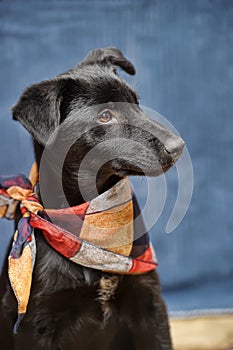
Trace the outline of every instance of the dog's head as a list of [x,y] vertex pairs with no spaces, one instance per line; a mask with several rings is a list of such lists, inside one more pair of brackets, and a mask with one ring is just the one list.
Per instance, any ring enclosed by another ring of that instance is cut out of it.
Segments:
[[117,75],[116,69],[119,67],[131,75],[135,74],[134,66],[122,54],[117,48],[106,48],[92,51],[77,67],[53,79],[30,86],[23,94],[13,109],[13,118],[21,122],[34,138],[37,151],[37,161],[39,162],[44,147],[49,143],[50,137],[58,128],[62,129],[68,139],[73,141],[64,161],[64,168],[71,172],[77,172],[84,158],[89,154],[88,162],[83,166],[83,170],[90,174],[98,168],[98,178],[106,182],[112,177],[121,177],[127,175],[147,175],[156,176],[168,170],[180,156],[184,147],[184,143],[182,139],[155,121],[147,117],[144,112],[140,109],[137,95],[129,85]]

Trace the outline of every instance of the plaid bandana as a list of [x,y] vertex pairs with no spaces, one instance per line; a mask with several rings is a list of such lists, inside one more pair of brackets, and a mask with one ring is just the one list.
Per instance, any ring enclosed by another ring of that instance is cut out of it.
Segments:
[[8,177],[0,176],[0,217],[14,219],[16,210],[19,204],[22,216],[17,225],[9,258],[8,276],[18,304],[18,318],[14,328],[16,334],[19,325],[26,312],[30,294],[33,271],[36,255],[36,246],[34,232],[35,228],[41,230],[47,242],[59,253],[73,262],[83,266],[107,272],[122,274],[140,274],[156,269],[157,261],[147,232],[141,236],[139,232],[146,232],[141,217],[135,225],[134,219],[141,213],[131,189],[128,178],[124,178],[107,191],[90,201],[74,207],[56,210],[51,209],[45,210],[39,201],[37,194],[33,192],[33,188],[38,179],[37,165],[33,164],[29,179],[22,175]]

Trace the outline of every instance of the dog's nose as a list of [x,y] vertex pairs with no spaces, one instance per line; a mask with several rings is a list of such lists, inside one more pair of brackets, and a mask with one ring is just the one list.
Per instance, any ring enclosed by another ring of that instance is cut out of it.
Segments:
[[173,159],[177,160],[181,155],[184,147],[185,145],[185,143],[182,138],[181,138],[177,136],[175,139],[167,140],[165,147],[167,153],[171,155]]

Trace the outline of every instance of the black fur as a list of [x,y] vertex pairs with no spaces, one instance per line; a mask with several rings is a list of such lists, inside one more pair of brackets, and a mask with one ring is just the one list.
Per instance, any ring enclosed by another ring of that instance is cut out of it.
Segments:
[[[59,125],[64,126],[66,138],[74,140],[63,165],[62,176],[64,191],[63,196],[57,189],[57,169],[60,152],[67,140],[62,140],[63,134],[57,134],[56,139],[60,140],[59,145],[53,148],[50,156],[42,161],[45,162],[43,187],[48,196],[42,198],[46,207],[63,208],[65,198],[70,205],[77,205],[88,199],[93,198],[95,183],[99,194],[108,189],[126,175],[141,175],[145,172],[152,176],[156,176],[169,169],[180,156],[184,143],[180,138],[147,117],[139,108],[137,94],[116,73],[116,68],[120,67],[130,74],[134,74],[135,70],[131,62],[124,58],[121,52],[115,48],[93,50],[79,66],[49,81],[45,81],[27,88],[13,109],[13,118],[21,122],[33,136],[36,162],[40,164],[42,155],[50,136]],[[168,350],[172,348],[170,339],[167,313],[161,294],[157,272],[152,272],[137,276],[117,276],[81,267],[62,257],[46,243],[41,233],[36,231],[37,256],[28,310],[17,335],[13,336],[12,330],[17,314],[17,304],[7,277],[7,261],[3,270],[0,286],[0,342],[2,350],[106,350]],[[98,144],[98,153],[93,155],[87,167],[80,169],[80,165],[86,154]],[[105,109],[113,113],[114,121],[105,125],[97,119]],[[101,163],[106,155],[110,155],[110,160]],[[94,169],[98,169],[96,179],[92,177]],[[85,199],[79,187],[85,188]],[[126,102],[131,105],[119,105],[119,102]],[[101,144],[108,140],[107,148]]]

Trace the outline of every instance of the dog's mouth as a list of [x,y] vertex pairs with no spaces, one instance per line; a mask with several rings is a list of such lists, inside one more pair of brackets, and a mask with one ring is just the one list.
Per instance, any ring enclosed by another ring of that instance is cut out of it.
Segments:
[[160,146],[158,150],[154,149],[149,150],[152,152],[147,153],[147,149],[139,148],[136,154],[131,150],[129,145],[129,150],[126,154],[126,157],[119,158],[112,160],[110,165],[115,175],[122,176],[147,176],[156,177],[165,173],[178,161],[182,154],[185,144],[183,140],[176,135],[176,140],[172,142],[167,142],[166,145],[158,145]]
[[154,167],[150,167],[144,166],[140,167],[136,165],[129,162],[121,161],[115,161],[112,167],[115,175],[122,177],[129,176],[148,176],[155,177],[161,175],[169,170],[175,163],[178,159],[171,159],[171,160],[161,163]]

